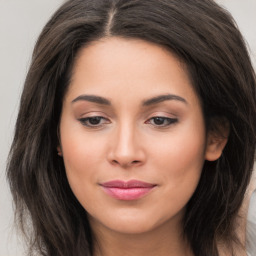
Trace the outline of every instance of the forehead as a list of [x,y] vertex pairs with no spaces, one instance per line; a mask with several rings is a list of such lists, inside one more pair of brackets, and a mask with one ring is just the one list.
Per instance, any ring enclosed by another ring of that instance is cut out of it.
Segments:
[[128,99],[130,94],[134,97],[135,95],[142,94],[149,97],[159,94],[173,93],[180,94],[193,94],[194,98],[196,96],[184,63],[176,57],[173,53],[158,45],[141,40],[133,39],[127,39],[112,37],[93,42],[89,45],[81,49],[75,62],[73,69],[70,87],[67,96],[77,97],[80,93],[98,94],[111,97],[120,96],[126,94]]

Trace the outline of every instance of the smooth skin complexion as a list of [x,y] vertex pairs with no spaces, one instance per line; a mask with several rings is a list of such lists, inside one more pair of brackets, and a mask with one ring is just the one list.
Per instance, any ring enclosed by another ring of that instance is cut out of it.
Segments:
[[184,64],[168,51],[157,45],[140,40],[109,37],[92,43],[81,50],[74,66],[71,83],[64,99],[60,125],[60,145],[57,150],[63,157],[69,184],[74,194],[88,213],[90,224],[98,243],[94,255],[114,256],[120,255],[131,256],[149,255],[168,256],[180,256],[193,255],[182,235],[182,220],[186,205],[196,188],[200,178],[202,168],[205,160],[213,161],[219,158],[226,143],[225,137],[217,138],[206,131],[200,100],[194,90]]

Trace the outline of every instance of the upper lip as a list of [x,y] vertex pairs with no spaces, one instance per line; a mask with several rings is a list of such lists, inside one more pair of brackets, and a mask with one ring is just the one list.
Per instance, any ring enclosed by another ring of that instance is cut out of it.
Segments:
[[122,188],[147,188],[156,186],[156,184],[149,183],[137,180],[121,181],[123,180],[111,180],[113,181],[109,181],[104,183],[99,184],[105,187],[109,187]]

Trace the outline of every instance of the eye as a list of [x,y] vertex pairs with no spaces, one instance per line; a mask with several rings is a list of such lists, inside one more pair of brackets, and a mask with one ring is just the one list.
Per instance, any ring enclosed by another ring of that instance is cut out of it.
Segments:
[[145,122],[148,123],[154,126],[161,127],[166,127],[171,125],[179,121],[178,120],[177,118],[173,118],[157,116],[158,117],[153,117],[149,119],[149,120]]
[[83,126],[90,127],[94,128],[94,127],[96,128],[108,123],[109,123],[111,122],[107,119],[101,116],[91,116],[93,117],[88,117],[79,119],[79,120]]

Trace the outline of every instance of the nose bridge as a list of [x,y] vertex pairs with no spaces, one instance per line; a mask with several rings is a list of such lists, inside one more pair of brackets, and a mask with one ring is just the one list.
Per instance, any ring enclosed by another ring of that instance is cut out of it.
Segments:
[[144,161],[144,156],[143,151],[141,147],[139,137],[138,130],[136,126],[132,121],[128,120],[124,120],[118,124],[115,130],[111,153],[111,159],[112,163],[117,163],[123,166],[127,166],[136,164],[141,163]]
[[120,124],[117,128],[116,143],[115,141],[116,149],[114,150],[118,151],[116,153],[124,156],[128,156],[132,155],[135,151],[136,146],[135,143],[136,130],[132,122],[125,121],[121,123]]

